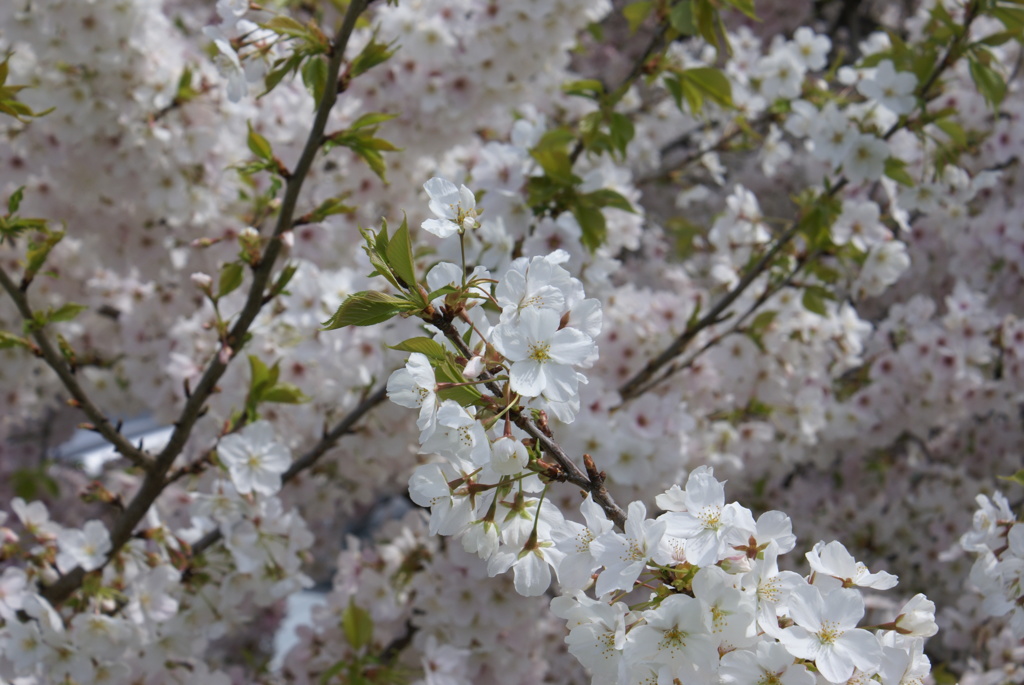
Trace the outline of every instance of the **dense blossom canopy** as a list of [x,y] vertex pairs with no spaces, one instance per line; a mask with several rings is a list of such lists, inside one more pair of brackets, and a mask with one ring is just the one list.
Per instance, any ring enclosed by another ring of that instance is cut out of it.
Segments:
[[[1024,174],[1024,94],[1019,83],[1024,7],[1016,0],[922,0],[900,4],[763,0],[270,0],[38,0],[0,3],[0,353],[0,683],[424,683],[738,684],[1024,682],[1024,419]],[[98,436],[109,454],[79,462],[68,446],[76,427]],[[161,437],[130,435],[122,422],[144,415],[169,428]]]

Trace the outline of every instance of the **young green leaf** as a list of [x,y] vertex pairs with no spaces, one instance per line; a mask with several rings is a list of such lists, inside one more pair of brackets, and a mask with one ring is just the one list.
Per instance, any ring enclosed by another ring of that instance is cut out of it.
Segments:
[[405,283],[399,283],[407,289],[411,288],[416,282],[414,263],[407,221],[404,217],[400,227],[391,238],[385,250],[385,256],[388,264],[399,279]]
[[437,360],[447,359],[448,353],[445,347],[441,344],[430,338],[424,337],[417,337],[408,339],[394,346],[387,346],[391,349],[401,351],[422,353],[429,358]]
[[225,296],[239,287],[242,283],[244,279],[244,268],[240,262],[235,261],[224,264],[219,277],[218,292],[217,297],[220,298]]
[[396,297],[375,291],[362,291],[349,296],[338,309],[332,318],[322,324],[325,330],[333,330],[349,326],[365,326],[372,325],[386,321],[403,311],[411,311],[417,309],[417,305],[405,299]]
[[248,122],[248,132],[247,143],[249,148],[257,158],[267,161],[273,161],[273,156],[272,149],[268,141],[260,134],[253,129],[251,122]]

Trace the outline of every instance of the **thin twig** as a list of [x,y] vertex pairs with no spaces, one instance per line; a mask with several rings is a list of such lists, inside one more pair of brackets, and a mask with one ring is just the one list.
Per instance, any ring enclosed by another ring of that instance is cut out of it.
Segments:
[[[215,391],[216,385],[237,351],[235,347],[243,344],[250,327],[266,302],[264,294],[281,250],[281,236],[292,227],[296,205],[305,179],[324,141],[324,132],[329,115],[337,99],[337,89],[328,87],[322,96],[301,156],[287,181],[275,228],[258,262],[252,269],[252,282],[246,301],[235,322],[224,339],[227,348],[214,355],[181,412],[166,446],[158,455],[124,512],[114,523],[111,530],[111,551],[108,556],[108,563],[129,540],[135,528],[167,485],[166,476],[174,461],[184,448],[194,426],[205,410],[205,402]],[[372,0],[353,0],[335,37],[329,62],[326,83],[336,84],[349,39],[359,16]],[[77,567],[42,590],[42,595],[53,604],[58,604],[70,596],[82,584],[85,574],[81,567]]]
[[[658,371],[670,364],[694,339],[702,330],[722,321],[724,312],[739,296],[744,293],[770,264],[777,254],[798,235],[801,224],[798,216],[793,224],[740,280],[706,315],[689,327],[660,354],[620,387],[619,392],[623,402],[630,401],[682,368],[678,364],[655,380]],[[969,35],[971,25],[977,17],[979,3],[975,0],[969,4],[965,17],[964,34],[950,45],[934,70],[916,91],[921,101],[920,107],[924,110],[927,93],[944,72],[954,62],[962,40]],[[888,140],[910,120],[909,115],[891,126],[882,136],[882,140]],[[844,176],[824,193],[824,197],[833,197],[848,184],[848,179]]]
[[[98,433],[111,444],[114,449],[134,465],[147,471],[153,467],[153,460],[151,456],[131,443],[94,403],[80,384],[62,354],[56,349],[43,329],[39,327],[32,331],[31,336],[36,344],[39,354],[54,372],[73,398],[74,406],[82,410],[91,422],[91,429]],[[0,269],[0,284],[14,302],[23,320],[30,323],[35,321],[35,315],[28,301],[27,293],[22,291],[4,270]]]

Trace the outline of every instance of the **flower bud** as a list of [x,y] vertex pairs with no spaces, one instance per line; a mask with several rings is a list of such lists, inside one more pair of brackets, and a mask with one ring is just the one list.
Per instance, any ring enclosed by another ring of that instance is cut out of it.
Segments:
[[896,630],[899,634],[924,637],[931,637],[939,631],[935,620],[935,604],[924,595],[919,593],[908,601],[895,621]]
[[473,356],[466,365],[463,371],[463,375],[465,378],[470,380],[478,378],[484,369],[483,361],[480,356]]
[[196,287],[205,293],[210,293],[213,281],[212,277],[207,274],[199,272],[191,274],[191,281]]

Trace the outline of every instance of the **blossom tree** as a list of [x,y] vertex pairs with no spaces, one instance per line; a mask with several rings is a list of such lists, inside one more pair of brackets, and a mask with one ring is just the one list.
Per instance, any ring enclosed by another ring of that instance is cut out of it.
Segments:
[[[37,0],[0,5],[0,194],[0,335],[4,441],[0,461],[0,683],[671,683],[1024,682],[1023,329],[1024,236],[1018,216],[1023,5],[1015,0],[923,0],[898,4],[753,0],[333,0],[327,1]],[[76,429],[97,434],[112,456],[97,466],[60,455]],[[123,421],[144,414],[167,426],[166,436],[129,436]],[[299,596],[317,596],[317,607],[296,631],[289,620]]]

